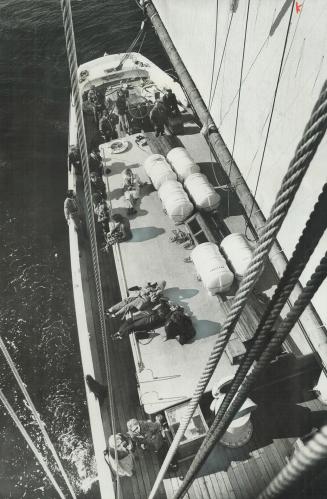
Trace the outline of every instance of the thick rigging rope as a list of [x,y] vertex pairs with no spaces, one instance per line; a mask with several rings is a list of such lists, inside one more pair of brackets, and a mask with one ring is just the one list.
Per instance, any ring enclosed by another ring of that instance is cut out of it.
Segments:
[[253,200],[249,215],[248,216],[248,222],[245,229],[245,234],[247,233],[247,229],[252,215],[255,200],[260,180],[262,169],[264,159],[268,141],[273,116],[274,112],[277,95],[282,74],[283,66],[289,35],[293,13],[294,10],[295,0],[292,1],[292,2],[288,24],[282,53],[279,70],[275,87],[272,106],[269,119],[267,131],[265,139],[264,146],[261,158],[256,184],[253,196]]
[[229,408],[225,413],[222,419],[218,422],[217,415],[190,467],[180,487],[175,494],[173,499],[178,499],[183,496],[189,485],[218,440],[222,437],[247,397],[250,389],[253,385],[256,378],[275,356],[278,352],[282,344],[322,283],[327,275],[327,251],[310,279],[291,309],[274,334],[265,350],[245,380]]
[[[111,373],[104,308],[101,278],[100,272],[94,216],[88,161],[88,156],[81,98],[78,80],[78,69],[74,33],[70,0],[61,0],[61,5],[66,42],[67,53],[73,97],[75,108],[77,123],[77,132],[78,140],[81,156],[86,206],[92,258],[98,308],[106,371],[106,379],[108,390],[110,416],[112,433],[116,435],[116,424],[115,419],[113,390],[111,382]],[[117,480],[117,488],[119,496],[119,474],[116,472]],[[117,450],[115,445],[115,459],[117,467],[118,461]]]
[[[310,221],[302,235],[292,258],[281,280],[285,286],[278,286],[272,301],[276,307],[269,307],[272,313],[260,331],[260,324],[258,328],[261,334],[255,343],[238,370],[231,386],[223,401],[207,434],[185,477],[185,480],[181,486],[181,490],[186,490],[196,474],[215,445],[224,433],[247,397],[248,393],[256,378],[275,356],[286,337],[296,322],[326,276],[327,270],[327,257],[324,257],[291,310],[273,335],[265,349],[267,336],[270,332],[281,310],[314,249],[315,245],[310,243],[310,236],[314,238],[317,244],[326,227],[326,221],[320,221],[319,234],[317,238],[312,232],[319,224],[319,217],[326,213],[327,201],[327,191],[326,186],[319,199],[320,203],[315,206],[314,218],[311,214]],[[304,250],[304,262],[301,261],[301,254]],[[305,244],[309,244],[310,248],[305,252]],[[284,276],[290,277],[290,283]],[[258,362],[253,364],[258,357]],[[181,496],[177,493],[176,498]],[[251,373],[246,377],[247,372]],[[252,370],[248,370],[252,365]]]
[[269,252],[296,193],[314,155],[325,133],[327,125],[327,82],[325,82],[300,141],[296,149],[294,156],[284,177],[270,215],[261,231],[252,259],[236,293],[230,310],[198,382],[184,417],[181,422],[171,446],[166,456],[149,497],[149,499],[153,498],[165,474],[204,391],[222,355],[237,322],[246,304],[247,299],[260,275]]
[[42,467],[59,496],[63,499],[66,499],[49,468],[43,458],[41,454],[36,447],[33,442],[29,435],[14,411],[1,389],[0,390],[0,398],[5,408],[15,423],[17,427],[25,439],[27,443],[33,452],[36,458]]
[[297,282],[309,259],[327,227],[327,219],[325,215],[327,212],[327,184],[325,184],[316,204],[308,220],[291,258],[288,263],[284,273],[280,280],[272,298],[260,321],[253,338],[253,343],[250,349],[246,352],[218,411],[216,417],[217,421],[222,417],[236,394],[252,364],[262,353],[269,340],[272,329]]
[[271,499],[277,497],[291,486],[295,484],[298,480],[303,478],[303,475],[318,465],[327,458],[327,426],[325,424],[303,448],[295,451],[293,457],[271,482],[267,487],[258,497],[258,499]]
[[33,403],[24,383],[20,376],[10,355],[1,337],[0,338],[0,347],[7,362],[11,370],[15,377],[20,388],[37,423],[40,429],[46,443],[52,454],[63,477],[69,490],[72,497],[76,499],[76,496],[68,477],[63,467],[59,457],[55,448],[51,441],[44,424],[39,415]]

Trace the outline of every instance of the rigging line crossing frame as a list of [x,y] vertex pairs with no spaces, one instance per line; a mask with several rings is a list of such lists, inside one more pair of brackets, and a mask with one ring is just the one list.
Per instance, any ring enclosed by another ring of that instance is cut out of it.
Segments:
[[325,216],[327,209],[327,184],[326,182],[310,216],[284,273],[278,284],[274,294],[263,315],[253,337],[253,343],[250,349],[246,353],[234,377],[231,385],[219,409],[215,419],[218,421],[222,418],[229,405],[232,401],[242,383],[252,364],[262,353],[267,343],[267,339],[273,327],[305,267],[327,227],[327,220]]
[[[251,0],[248,0],[246,18],[244,33],[243,48],[242,52],[241,67],[239,83],[238,94],[235,124],[234,131],[232,148],[231,157],[234,158],[234,153],[236,141],[238,123],[239,115],[239,111],[241,95],[243,72],[245,53],[247,37],[248,24],[250,7]],[[227,193],[227,216],[231,215],[230,214],[230,191],[228,188]],[[232,163],[232,161],[229,166],[228,179],[230,178]]]
[[222,54],[215,83],[213,92],[211,102],[209,100],[208,110],[210,111],[212,106],[216,91],[220,74],[227,46],[229,36],[232,22],[234,14],[234,11],[232,11],[230,17],[228,28],[225,40]]
[[53,475],[48,467],[41,454],[36,447],[33,442],[29,435],[14,411],[1,389],[0,390],[0,398],[4,406],[15,423],[17,427],[25,439],[28,445],[33,452],[36,458],[42,467],[59,496],[63,499],[66,499],[55,479]]
[[285,175],[268,219],[260,234],[251,262],[241,282],[233,301],[232,306],[205,366],[188,407],[187,412],[181,423],[160,470],[150,495],[148,499],[152,499],[166,471],[193,414],[208,383],[218,363],[244,307],[247,299],[262,271],[267,256],[303,178],[325,133],[327,125],[327,82],[325,82],[302,137],[297,147],[293,158]]
[[[298,278],[314,250],[315,244],[319,241],[327,225],[326,219],[321,223],[321,217],[325,218],[327,203],[327,184],[326,184],[313,213],[310,217],[310,222],[304,231],[293,255],[273,297],[272,301],[276,307],[271,307],[265,313],[267,320],[260,332],[261,321],[256,332],[257,337],[253,346],[246,355],[245,359],[241,364],[210,428],[185,477],[185,482],[181,486],[180,490],[186,490],[216,443],[222,436],[245,400],[254,382],[256,377],[273,358],[275,354],[301,314],[303,310],[299,313],[299,304],[305,299],[310,301],[313,295],[314,284],[319,287],[327,272],[326,255],[322,260],[309,282],[294,305],[266,346],[266,336],[270,333],[279,313],[283,307]],[[285,324],[288,328],[286,335],[284,330]],[[310,244],[310,238],[316,239]],[[312,234],[317,228],[317,235]],[[283,294],[284,285],[287,291]],[[289,285],[287,277],[291,280]],[[258,329],[261,334],[257,335]],[[258,363],[254,362],[259,358]],[[181,496],[177,495],[175,499]]]
[[327,455],[327,425],[324,425],[300,451],[296,451],[291,459],[283,468],[280,472],[261,493],[258,497],[258,499],[271,499],[277,497],[295,483],[307,472],[319,465],[322,460],[326,459]]
[[[267,131],[265,139],[264,146],[259,167],[259,171],[253,196],[255,200],[259,184],[264,159],[270,131],[276,100],[282,73],[283,66],[287,45],[291,24],[295,4],[295,0],[293,0],[291,6],[289,19],[283,48],[280,64],[279,70],[273,97],[273,101],[269,119]],[[250,221],[254,206],[254,202],[253,200],[248,219]],[[248,223],[246,224],[245,234],[247,233]]]
[[[106,369],[106,378],[108,390],[111,427],[113,434],[116,434],[116,424],[115,420],[113,390],[111,383],[111,376],[109,355],[103,299],[101,279],[97,246],[90,180],[88,159],[88,155],[82,107],[82,100],[79,88],[78,77],[78,70],[76,50],[71,8],[70,0],[60,0],[63,20],[69,69],[77,122],[77,133],[81,156],[83,175],[84,189],[87,211],[87,216],[91,247],[93,268],[97,295],[98,308]],[[117,472],[117,489],[119,498],[120,484],[119,475]],[[115,461],[117,467],[118,461],[117,448],[115,445]]]
[[11,357],[7,349],[5,344],[0,335],[0,347],[6,360],[11,370],[14,375],[19,386],[24,396],[35,419],[40,429],[45,441],[53,456],[60,471],[69,490],[72,497],[76,499],[76,496],[68,477],[65,471],[55,448],[51,441],[44,424],[39,415],[23,381],[19,374]]
[[218,22],[218,21],[219,0],[216,0],[216,8],[215,21],[214,42],[213,58],[212,63],[210,89],[208,102],[210,107],[210,103],[212,94],[214,75],[216,59],[217,40]]
[[327,276],[327,251],[317,267],[290,311],[277,329],[264,352],[262,354],[247,377],[221,421],[217,425],[210,428],[185,477],[183,482],[172,499],[178,499],[183,496],[189,485],[193,480],[195,475],[212,449],[215,444],[223,435],[242,405],[246,399],[249,391],[255,382],[256,378],[274,357],[304,310],[320,286]]

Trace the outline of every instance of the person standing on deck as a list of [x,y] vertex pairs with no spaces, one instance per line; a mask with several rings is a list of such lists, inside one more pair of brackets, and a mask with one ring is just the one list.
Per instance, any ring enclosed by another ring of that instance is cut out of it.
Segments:
[[[160,461],[162,462],[168,450],[168,444],[166,438],[164,437],[165,433],[165,429],[162,424],[163,417],[157,414],[155,422],[151,421],[145,421],[134,419],[128,420],[127,425],[128,433],[132,441],[143,450],[148,450],[157,454]],[[178,467],[176,455],[175,455],[169,467],[172,470],[176,471]]]
[[150,117],[151,121],[152,122],[156,133],[157,138],[160,134],[164,136],[165,130],[165,125],[167,125],[168,120],[168,116],[166,108],[159,98],[155,100],[155,102],[154,106],[150,113]]
[[101,176],[100,178],[94,170],[90,174],[91,190],[92,194],[98,193],[101,194],[102,198],[106,199],[106,186]]
[[98,150],[94,148],[93,148],[89,156],[89,167],[90,173],[94,172],[99,176],[97,177],[102,177],[103,173],[103,166],[102,159]]
[[73,166],[74,167],[74,171],[76,175],[81,175],[82,171],[81,158],[79,149],[76,145],[72,145],[70,148],[69,157],[69,172],[71,172],[71,167]]
[[163,96],[162,101],[166,108],[167,112],[169,116],[178,116],[180,113],[176,96],[172,91],[170,88],[166,88]]
[[96,89],[97,88],[93,85],[92,85],[88,93],[87,99],[89,103],[92,107],[93,109],[95,122],[98,123],[99,117],[100,114],[103,106],[102,107],[100,96]]
[[78,204],[76,199],[76,195],[73,190],[68,190],[66,196],[66,198],[64,202],[64,213],[68,226],[71,222],[72,223],[76,232],[79,232],[81,227],[81,221],[80,217]]
[[106,142],[108,142],[116,138],[117,138],[117,133],[115,129],[115,127],[109,117],[109,114],[107,110],[103,110],[101,120],[100,118],[99,125],[99,130],[102,136]]
[[116,105],[118,117],[119,119],[119,127],[121,132],[129,134],[129,124],[127,114],[127,100],[122,90],[118,90],[117,95]]

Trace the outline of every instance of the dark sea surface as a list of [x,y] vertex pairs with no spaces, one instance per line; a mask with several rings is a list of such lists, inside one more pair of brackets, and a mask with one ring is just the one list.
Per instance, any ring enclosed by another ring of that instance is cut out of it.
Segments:
[[[98,497],[94,486],[86,493],[89,483],[96,477],[76,328],[70,271],[68,232],[63,213],[63,203],[67,182],[66,159],[70,88],[60,6],[59,0],[0,0],[1,37],[0,52],[0,228],[1,234],[0,257],[0,320],[1,334],[12,356],[56,447],[79,497]],[[101,56],[105,52],[112,53],[125,51],[138,32],[143,14],[133,0],[83,0],[72,2],[78,58],[79,63]],[[0,498],[51,498],[58,497],[25,441],[0,402]],[[0,387],[37,442],[39,449],[46,451],[35,425],[1,353],[0,370]],[[153,29],[149,26],[141,52],[163,68],[169,65]]]

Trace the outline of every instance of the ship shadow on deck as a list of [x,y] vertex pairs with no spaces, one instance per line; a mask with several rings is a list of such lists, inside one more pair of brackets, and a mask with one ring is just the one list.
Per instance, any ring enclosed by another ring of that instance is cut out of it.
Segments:
[[192,320],[192,322],[196,331],[196,335],[192,342],[201,339],[214,335],[218,334],[221,330],[222,327],[220,323],[209,320],[200,320],[196,318],[193,315]]
[[128,241],[132,243],[135,242],[141,242],[149,240],[157,237],[165,232],[166,231],[162,228],[151,226],[147,227],[145,227],[135,228],[131,229],[132,237],[132,238]]

